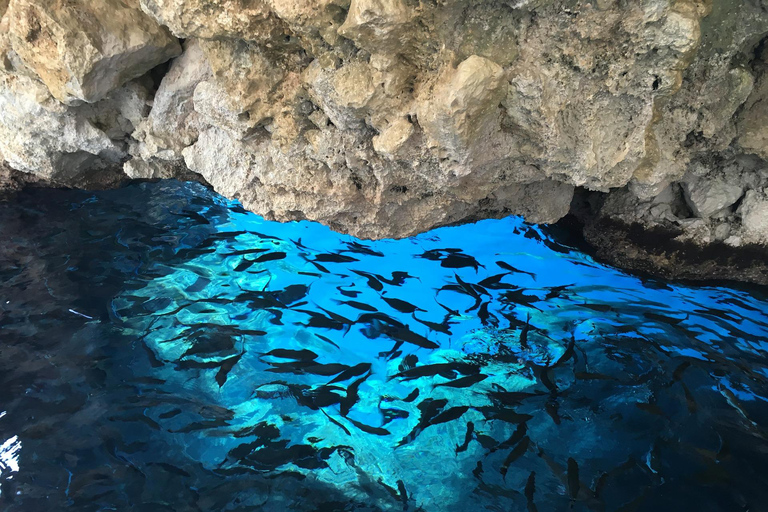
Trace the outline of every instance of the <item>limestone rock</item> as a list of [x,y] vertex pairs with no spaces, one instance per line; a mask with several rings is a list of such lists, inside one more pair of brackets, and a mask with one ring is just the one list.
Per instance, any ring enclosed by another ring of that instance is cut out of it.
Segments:
[[730,180],[725,177],[710,179],[688,176],[682,183],[683,188],[687,202],[694,214],[700,218],[708,218],[713,214],[736,203],[744,193],[744,188],[738,181]]
[[158,23],[167,26],[178,38],[187,38],[194,37],[210,39],[227,38],[267,42],[271,40],[279,41],[288,34],[278,19],[272,15],[268,4],[262,0],[201,0],[197,1],[181,0],[140,0],[142,10],[156,19]]
[[7,14],[10,18],[10,39],[14,50],[23,63],[39,75],[54,97],[64,103],[73,105],[83,102],[96,102],[128,81],[137,77],[180,53],[178,42],[164,29],[129,0],[102,0],[98,1],[76,0],[65,2],[54,0],[11,0]]
[[118,166],[126,158],[127,140],[134,127],[149,112],[147,87],[139,82],[131,82],[96,104],[68,108],[53,98],[43,84],[26,76],[0,73],[0,110],[3,114],[0,118],[0,153],[12,168],[34,174],[43,179],[63,184],[76,181],[85,173]]
[[499,129],[499,103],[504,95],[503,83],[504,71],[498,64],[479,56],[472,56],[459,64],[455,70],[451,69],[446,70],[439,79],[429,100],[418,106],[418,119],[432,145],[436,147],[440,158],[447,158],[459,163],[465,163],[474,143],[490,136]]
[[338,30],[339,34],[354,41],[361,47],[373,53],[390,52],[396,52],[406,45],[412,36],[410,24],[413,16],[403,0],[352,0],[349,9],[345,22]]
[[741,217],[745,235],[747,235],[747,241],[757,243],[768,243],[768,197],[765,193],[753,190],[747,192],[742,203],[739,208],[739,213]]
[[[0,118],[0,156],[19,169],[67,181],[70,172],[120,164],[130,177],[189,177],[189,171],[267,218],[282,220],[309,218],[354,235],[376,238],[405,236],[445,224],[517,213],[537,222],[552,222],[566,214],[574,194],[590,196],[603,217],[617,222],[668,229],[674,241],[748,243],[760,239],[760,201],[768,184],[768,141],[765,100],[768,89],[768,13],[759,1],[658,0],[616,1],[547,0],[423,2],[391,0],[12,0],[0,23],[0,96],[6,109]],[[183,53],[167,68],[149,69],[180,51],[169,32],[186,39]]]
[[185,44],[184,52],[178,59],[174,60],[169,70],[162,80],[154,96],[152,108],[148,116],[140,120],[133,135],[135,141],[130,149],[134,159],[126,169],[128,175],[135,178],[159,177],[160,171],[147,171],[151,166],[154,170],[163,165],[156,161],[171,162],[180,162],[183,158],[180,151],[196,142],[201,127],[207,127],[195,110],[193,98],[196,87],[202,82],[211,78],[212,74],[208,61],[197,40],[192,39]]

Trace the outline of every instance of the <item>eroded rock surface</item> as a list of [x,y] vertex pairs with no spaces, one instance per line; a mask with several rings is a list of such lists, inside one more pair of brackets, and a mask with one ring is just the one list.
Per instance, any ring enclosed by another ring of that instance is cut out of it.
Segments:
[[119,165],[132,178],[174,177],[190,171],[258,213],[277,220],[309,218],[363,237],[401,237],[445,224],[518,213],[535,222],[554,222],[568,212],[575,189],[605,194],[594,214],[621,223],[674,230],[681,241],[734,246],[768,243],[768,128],[768,82],[764,38],[768,31],[768,7],[760,0],[593,0],[546,0],[430,2],[415,0],[123,0],[96,1],[10,0],[8,7],[0,0],[0,54],[2,58],[0,152],[10,167],[65,183],[87,172]]

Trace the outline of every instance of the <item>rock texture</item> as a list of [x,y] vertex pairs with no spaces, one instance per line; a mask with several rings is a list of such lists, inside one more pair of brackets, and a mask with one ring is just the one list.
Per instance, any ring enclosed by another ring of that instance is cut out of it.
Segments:
[[568,213],[575,190],[602,194],[592,204],[591,217],[609,219],[617,225],[667,229],[682,243],[764,246],[768,241],[768,106],[767,4],[762,0],[463,0],[454,2],[401,0],[0,0],[0,108],[0,154],[10,167],[64,184],[120,166],[132,178],[174,177],[195,173],[223,194],[240,199],[249,208],[273,220],[313,219],[362,237],[402,237],[440,225],[508,214],[522,214],[534,222],[554,222]]

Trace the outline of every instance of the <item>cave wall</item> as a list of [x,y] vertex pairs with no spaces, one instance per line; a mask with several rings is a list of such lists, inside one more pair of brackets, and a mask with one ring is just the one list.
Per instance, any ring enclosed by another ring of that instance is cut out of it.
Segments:
[[768,4],[760,0],[43,0],[0,0],[0,159],[7,167],[53,184],[85,187],[105,182],[104,176],[122,173],[132,178],[187,177],[191,171],[224,195],[240,199],[246,207],[272,220],[312,219],[364,238],[401,237],[450,223],[520,213],[533,222],[554,222],[568,213],[575,189],[604,193],[598,214],[625,222],[675,227],[681,240],[737,246],[768,242],[768,102],[762,101],[768,93]]

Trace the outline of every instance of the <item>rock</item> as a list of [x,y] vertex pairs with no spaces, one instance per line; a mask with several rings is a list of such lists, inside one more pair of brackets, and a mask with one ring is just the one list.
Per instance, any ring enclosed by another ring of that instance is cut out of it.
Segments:
[[8,164],[14,169],[34,174],[48,180],[64,183],[89,170],[118,164],[125,156],[124,150],[103,131],[93,125],[94,112],[67,108],[54,99],[43,84],[28,77],[0,74],[0,136],[0,152]]
[[[427,135],[430,143],[436,150],[440,158],[444,158],[460,164],[466,164],[473,156],[472,149],[483,146],[477,142],[488,138],[498,130],[500,117],[499,104],[505,93],[503,86],[504,71],[499,65],[483,57],[471,56],[459,64],[457,68],[445,70],[439,78],[429,99],[420,104],[417,108],[419,122]],[[461,172],[465,174],[470,172],[471,167]]]
[[738,182],[730,181],[726,177],[709,179],[692,176],[687,176],[682,185],[687,203],[696,216],[702,218],[707,218],[717,212],[734,204],[744,193],[744,188]]
[[413,17],[409,9],[403,0],[351,0],[349,10],[343,25],[338,30],[339,34],[352,40],[358,45],[372,53],[390,52],[395,53],[407,45],[412,37],[412,31],[409,25]]
[[372,138],[373,149],[378,153],[391,160],[396,158],[398,152],[414,133],[414,126],[405,118],[398,118],[388,126],[378,135]]
[[749,242],[758,243],[764,243],[768,242],[768,196],[763,192],[759,192],[755,190],[750,190],[746,194],[739,208],[738,212],[740,215],[743,228]]
[[[768,88],[768,15],[759,2],[680,0],[615,1],[415,2],[408,0],[85,0],[12,0],[0,23],[0,69],[4,74],[0,96],[9,113],[0,118],[0,153],[13,167],[69,183],[70,173],[92,177],[100,169],[121,165],[129,177],[198,177],[271,220],[312,219],[361,237],[403,237],[441,225],[517,213],[537,222],[553,222],[567,213],[576,190],[576,203],[589,196],[595,219],[592,241],[610,246],[609,235],[629,239],[636,235],[618,225],[666,232],[670,244],[698,244],[703,247],[736,240],[745,245],[761,240],[757,199],[768,186],[767,92]],[[166,28],[185,40],[183,53],[167,67],[152,68],[180,51]],[[625,249],[658,262],[674,260],[639,249],[634,242]]]
[[161,162],[179,162],[183,160],[181,152],[197,140],[200,129],[207,126],[196,111],[193,98],[196,87],[202,82],[212,78],[212,72],[207,59],[197,40],[193,39],[185,43],[184,52],[178,59],[174,60],[169,70],[162,80],[154,96],[152,108],[148,116],[136,124],[136,129],[132,136],[135,140],[130,151],[134,158],[126,169],[126,173],[133,178],[144,177],[159,177],[158,172],[148,172],[149,167],[156,169],[163,166]]
[[155,19],[159,24],[167,26],[177,37],[186,39],[193,37],[209,39],[218,39],[225,38],[267,42],[272,40],[279,41],[288,34],[281,21],[271,14],[270,8],[266,1],[258,0],[204,0],[200,1],[178,0],[140,0],[141,9]]
[[10,19],[10,40],[14,51],[23,63],[40,77],[54,97],[65,104],[74,105],[84,102],[96,102],[127,82],[144,74],[154,67],[179,54],[180,48],[177,41],[162,27],[127,0],[102,0],[98,1],[78,0],[63,2],[56,0],[11,0],[7,14]]

